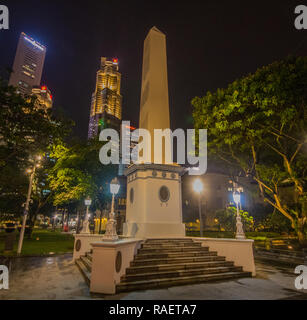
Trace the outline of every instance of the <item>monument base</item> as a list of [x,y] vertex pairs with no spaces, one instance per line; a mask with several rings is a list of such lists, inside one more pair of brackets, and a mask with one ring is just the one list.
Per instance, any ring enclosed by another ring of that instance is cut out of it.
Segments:
[[166,238],[177,238],[177,237],[181,238],[185,237],[185,225],[182,223],[146,223],[128,222],[124,224],[124,235],[128,237],[143,238],[153,238],[157,237]]
[[126,222],[124,225],[123,235],[127,237],[145,238],[158,237],[185,237],[185,226],[182,222],[181,178],[184,169],[178,165],[152,164],[141,164],[139,165],[133,165],[126,169],[125,174],[127,177],[127,193]]

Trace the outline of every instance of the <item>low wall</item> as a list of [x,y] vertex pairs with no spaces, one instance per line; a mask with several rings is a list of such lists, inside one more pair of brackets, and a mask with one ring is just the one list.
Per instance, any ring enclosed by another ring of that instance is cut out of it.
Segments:
[[116,294],[116,284],[120,282],[121,276],[125,274],[126,268],[130,266],[130,263],[133,259],[142,242],[140,239],[124,239],[112,242],[105,241],[92,243],[93,253],[91,277],[90,292],[97,293],[112,294]]
[[75,241],[74,243],[74,247],[73,258],[74,260],[78,259],[81,255],[85,255],[85,253],[90,251],[92,249],[91,244],[91,243],[95,242],[102,241],[103,235],[104,234],[74,234]]
[[263,248],[257,248],[256,246],[255,251],[255,258],[258,259],[272,261],[278,262],[295,265],[299,265],[303,264],[307,265],[307,250],[306,252],[302,251],[291,251],[276,249],[267,250]]
[[248,239],[236,239],[214,238],[208,238],[190,237],[196,241],[202,242],[202,246],[208,246],[210,251],[217,251],[218,256],[223,256],[229,261],[233,261],[236,266],[242,266],[244,271],[251,272],[254,277],[256,272],[254,260],[253,247],[254,240]]

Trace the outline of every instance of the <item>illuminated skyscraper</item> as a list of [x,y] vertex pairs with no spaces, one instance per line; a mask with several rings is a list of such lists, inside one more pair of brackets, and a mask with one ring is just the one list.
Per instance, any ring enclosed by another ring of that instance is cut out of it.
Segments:
[[114,59],[110,60],[105,57],[101,57],[101,66],[97,73],[96,80],[96,88],[92,95],[88,136],[89,139],[98,135],[101,129],[106,128],[113,128],[119,130],[122,116],[122,97],[120,93],[121,75],[118,71],[118,59]]
[[20,36],[13,66],[13,71],[10,76],[9,85],[12,85],[18,88],[18,91],[22,94],[31,94],[33,86],[40,86],[41,77],[46,53],[46,47],[40,44],[22,32]]
[[40,109],[44,109],[46,110],[52,107],[53,102],[52,100],[52,96],[50,91],[45,85],[40,87],[37,86],[32,88],[32,94],[36,96],[37,98],[36,102],[35,103],[36,107]]

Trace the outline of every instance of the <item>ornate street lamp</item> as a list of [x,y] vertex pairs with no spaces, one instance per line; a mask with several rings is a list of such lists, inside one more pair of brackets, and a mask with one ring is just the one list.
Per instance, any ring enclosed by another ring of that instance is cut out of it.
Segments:
[[80,233],[85,234],[90,234],[89,225],[89,206],[91,205],[92,201],[90,198],[91,197],[87,197],[84,202],[86,207],[86,213],[85,218],[84,220],[82,229]]
[[201,193],[203,190],[203,184],[201,180],[200,179],[196,179],[194,182],[193,187],[194,191],[198,193],[198,200],[199,210],[200,228],[200,236],[203,237],[203,224],[201,210]]
[[243,229],[243,225],[242,223],[240,214],[239,209],[240,197],[240,193],[238,192],[234,192],[233,195],[234,202],[236,203],[237,212],[236,219],[236,239],[245,239],[245,235]]
[[114,203],[115,195],[119,192],[120,186],[120,185],[117,178],[115,178],[111,181],[110,186],[110,191],[112,194],[112,200],[111,211],[109,217],[109,219],[106,225],[106,231],[103,237],[103,240],[112,240],[110,241],[118,240],[118,236],[116,230],[116,223],[114,209]]

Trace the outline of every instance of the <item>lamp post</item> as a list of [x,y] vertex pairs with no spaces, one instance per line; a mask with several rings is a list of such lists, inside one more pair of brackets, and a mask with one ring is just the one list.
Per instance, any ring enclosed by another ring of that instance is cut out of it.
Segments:
[[57,214],[55,214],[53,218],[53,231],[55,231],[56,225]]
[[29,205],[31,198],[31,196],[33,181],[35,174],[36,168],[40,166],[39,161],[40,163],[41,157],[42,156],[37,156],[34,161],[34,163],[32,169],[28,169],[27,172],[27,173],[31,173],[30,177],[29,182],[27,197],[24,209],[23,215],[23,219],[22,226],[19,239],[18,245],[17,254],[20,255],[22,249],[24,236],[26,223],[27,218],[29,209]]
[[200,228],[200,236],[203,237],[203,223],[201,211],[201,193],[203,189],[203,184],[201,180],[200,179],[196,179],[194,182],[193,187],[194,191],[198,193],[198,202],[199,210]]
[[89,206],[91,205],[92,201],[89,197],[87,197],[84,202],[86,206],[86,213],[85,218],[84,220],[82,229],[80,233],[85,234],[90,234],[89,225]]
[[236,203],[237,212],[236,219],[236,239],[245,239],[245,235],[243,229],[243,225],[242,223],[240,214],[239,209],[240,198],[240,194],[237,190],[237,192],[234,192],[233,195],[234,202]]
[[106,231],[103,237],[103,240],[112,240],[110,241],[118,240],[118,236],[116,230],[116,223],[114,209],[114,202],[115,196],[118,192],[120,188],[120,185],[117,178],[115,178],[111,181],[110,186],[110,191],[112,194],[112,198],[111,211],[109,217],[109,219],[106,225]]

